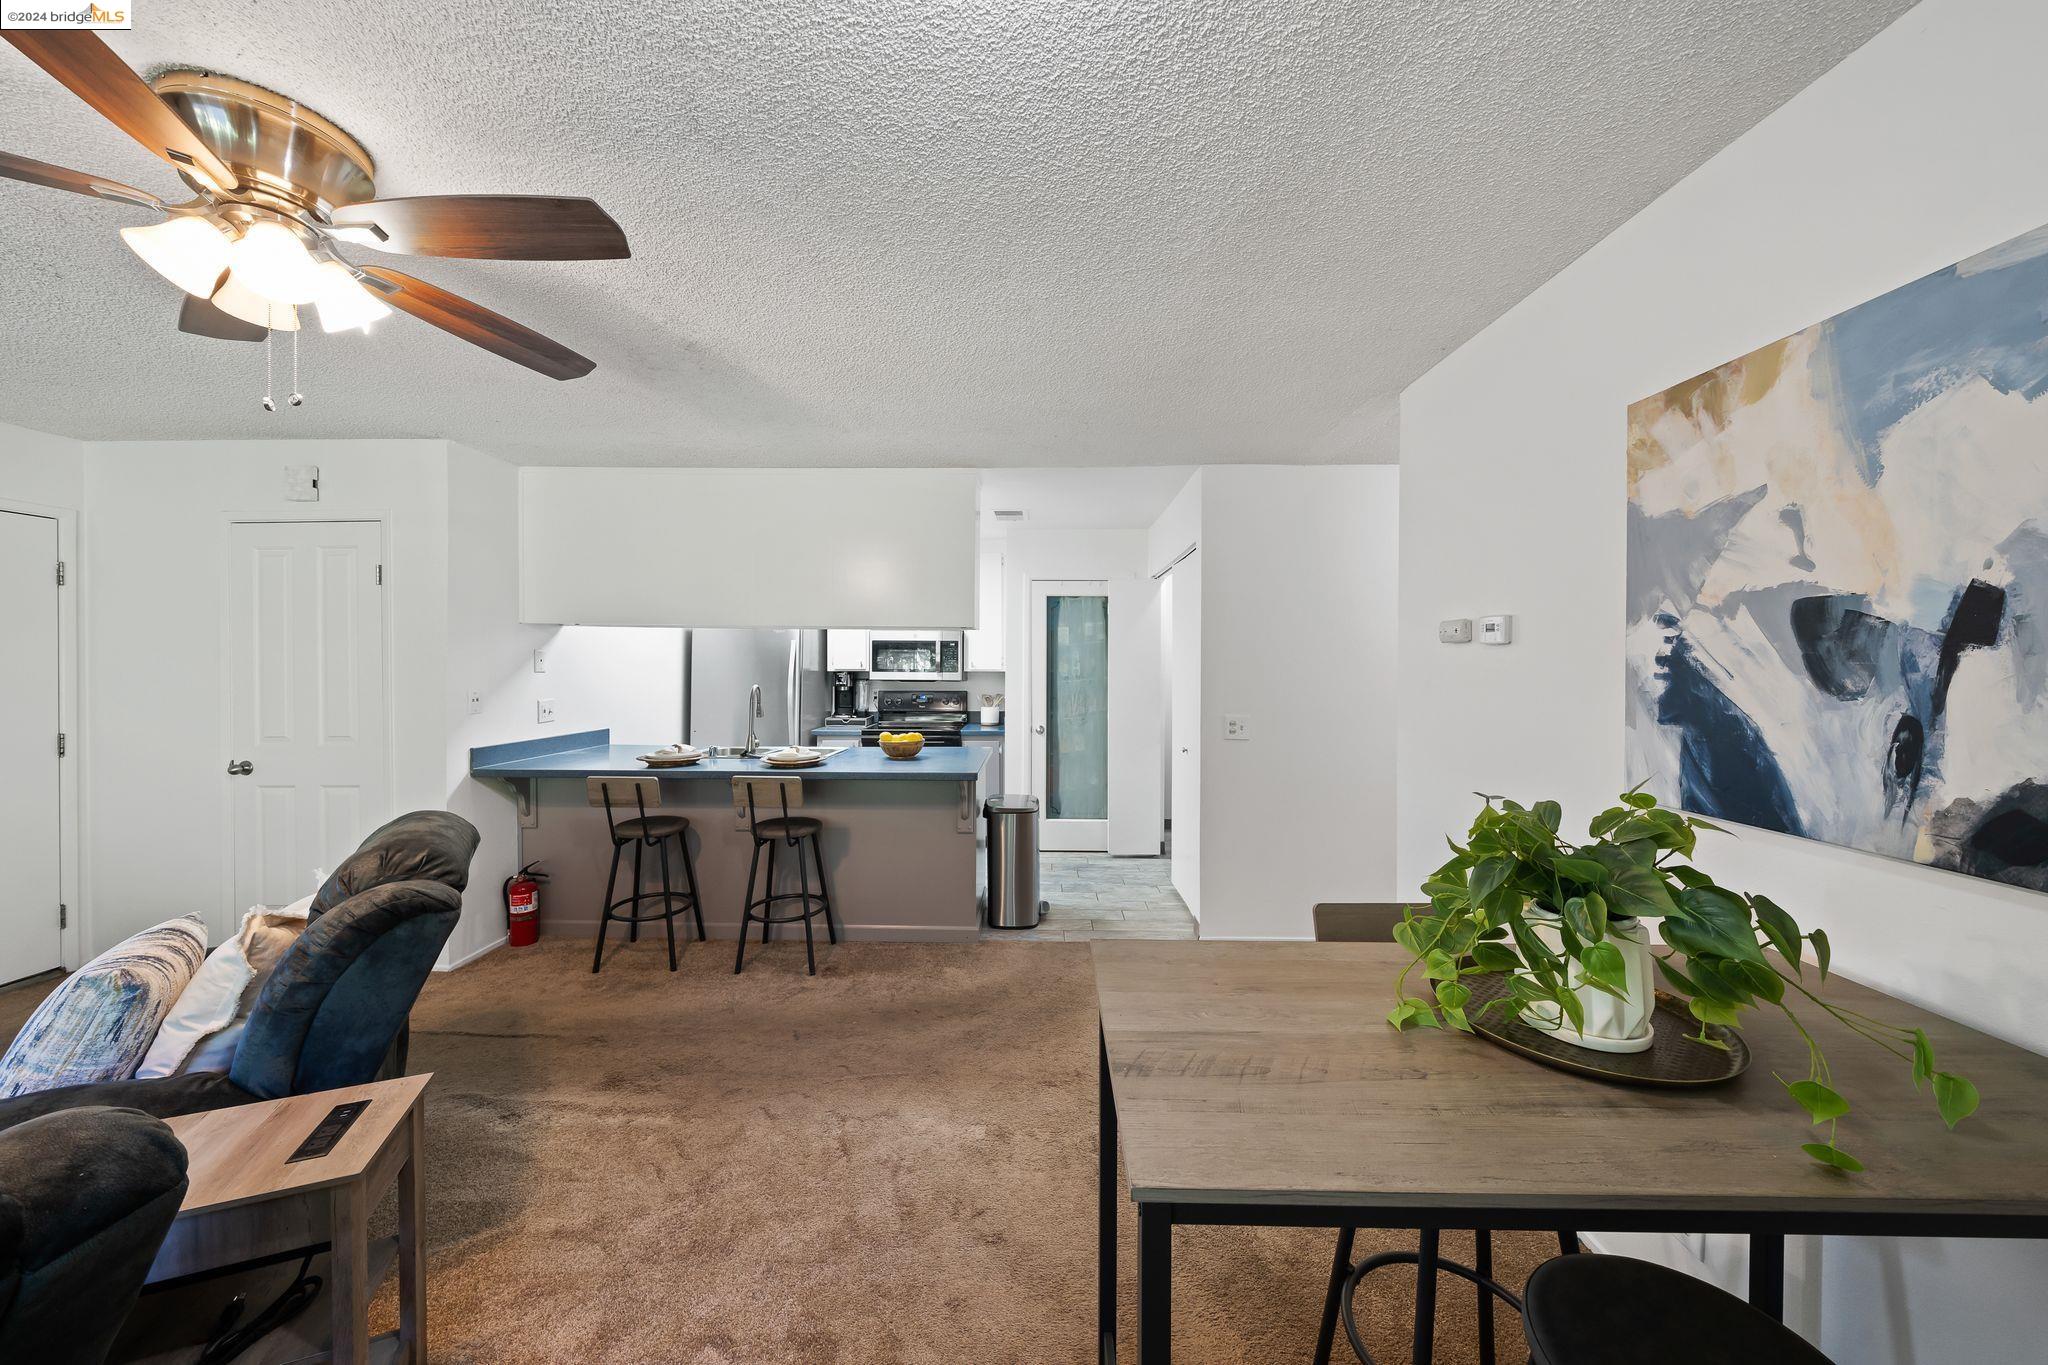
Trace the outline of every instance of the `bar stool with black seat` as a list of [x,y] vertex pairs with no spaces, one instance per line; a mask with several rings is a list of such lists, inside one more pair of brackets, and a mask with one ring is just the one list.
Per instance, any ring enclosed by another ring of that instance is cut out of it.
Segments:
[[1532,1365],[1631,1365],[1651,1358],[1663,1365],[1829,1365],[1828,1359],[1794,1332],[1744,1301],[1698,1278],[1649,1262],[1621,1256],[1585,1254],[1551,1260],[1537,1268],[1524,1289],[1522,1314]]
[[[592,970],[599,972],[609,923],[622,922],[628,926],[629,942],[636,942],[641,923],[661,918],[667,931],[669,966],[673,973],[678,967],[674,920],[682,900],[693,916],[699,940],[706,938],[694,866],[687,839],[689,820],[681,815],[650,815],[648,811],[661,807],[660,783],[653,777],[593,777],[587,779],[588,804],[605,808],[613,850]],[[632,894],[617,898],[613,895],[624,849],[634,849]],[[658,852],[661,878],[660,891],[644,890],[643,855],[650,847]],[[679,851],[688,892],[679,894],[672,885],[668,846],[673,838]],[[640,902],[658,899],[660,911],[642,911]],[[621,816],[622,809],[635,813]]]
[[[1355,1318],[1354,1297],[1363,1277],[1387,1266],[1409,1264],[1417,1266],[1417,1309],[1414,1329],[1415,1359],[1425,1359],[1433,1336],[1437,1274],[1446,1272],[1467,1280],[1476,1287],[1480,1365],[1496,1365],[1493,1331],[1495,1297],[1520,1312],[1523,1301],[1492,1279],[1492,1242],[1490,1229],[1473,1228],[1476,1265],[1468,1267],[1439,1255],[1439,1243],[1444,1224],[1419,1228],[1417,1250],[1381,1253],[1352,1265],[1356,1226],[1340,1227],[1333,1258],[1314,1358],[1315,1365],[1328,1365],[1340,1317],[1352,1350],[1365,1365],[1375,1365]],[[1316,941],[1391,943],[1406,908],[1400,903],[1317,904],[1312,910]],[[1579,1250],[1575,1232],[1561,1230],[1557,1233],[1561,1253],[1571,1255]]]
[[[735,776],[732,781],[736,805],[743,803],[754,842],[734,973],[743,972],[748,927],[757,920],[761,925],[761,943],[768,943],[772,925],[802,921],[804,928],[808,974],[816,976],[812,917],[823,914],[830,943],[837,943],[820,844],[823,822],[817,818],[791,814],[803,805],[802,779],[792,776]],[[783,844],[794,850],[801,891],[776,892],[776,850]],[[806,841],[816,868],[819,889],[813,894],[804,854]],[[762,896],[754,895],[764,848],[767,853],[766,885]],[[787,914],[775,914],[776,902],[798,901],[799,909]]]

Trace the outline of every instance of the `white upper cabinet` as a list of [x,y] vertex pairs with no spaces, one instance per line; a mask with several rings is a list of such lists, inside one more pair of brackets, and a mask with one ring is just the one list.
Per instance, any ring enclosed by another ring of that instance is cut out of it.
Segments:
[[829,671],[867,671],[870,663],[869,652],[870,632],[865,630],[832,629],[826,631],[826,659],[825,668]]
[[1000,671],[1004,669],[1006,626],[1003,546],[998,542],[981,544],[978,559],[977,592],[977,627],[965,632],[966,666],[967,671]]

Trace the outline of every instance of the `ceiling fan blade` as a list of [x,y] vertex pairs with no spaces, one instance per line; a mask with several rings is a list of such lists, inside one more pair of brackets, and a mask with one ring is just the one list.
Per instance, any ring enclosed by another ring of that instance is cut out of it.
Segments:
[[455,336],[559,381],[582,377],[595,368],[594,362],[550,339],[477,304],[417,278],[379,267],[360,267],[368,288],[385,302]]
[[3,36],[30,59],[133,138],[177,168],[191,170],[222,189],[235,189],[239,180],[160,97],[91,30],[7,30]]
[[393,253],[438,257],[521,260],[578,260],[627,258],[631,252],[618,224],[592,199],[510,195],[455,195],[373,200],[335,208],[330,219],[346,241]]
[[101,198],[132,203],[161,210],[165,207],[163,201],[153,194],[117,181],[41,162],[0,151],[0,177]]
[[267,329],[230,315],[207,300],[189,294],[184,297],[179,316],[178,330],[194,335],[233,341],[263,341],[267,335]]

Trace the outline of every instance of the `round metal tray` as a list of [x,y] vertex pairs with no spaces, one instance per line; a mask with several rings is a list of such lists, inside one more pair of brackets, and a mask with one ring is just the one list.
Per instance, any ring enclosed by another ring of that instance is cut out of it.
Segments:
[[1706,1034],[1725,1045],[1726,1051],[1693,1041],[1700,1025],[1677,997],[1658,991],[1653,1018],[1655,1033],[1651,1048],[1635,1054],[1611,1054],[1578,1047],[1554,1033],[1528,1025],[1506,1009],[1490,1010],[1482,1021],[1478,1013],[1480,1004],[1509,995],[1505,973],[1491,973],[1462,978],[1472,992],[1466,1008],[1475,1032],[1489,1042],[1558,1069],[1617,1083],[1666,1087],[1694,1087],[1720,1084],[1739,1076],[1750,1065],[1750,1051],[1738,1030],[1708,1024]]

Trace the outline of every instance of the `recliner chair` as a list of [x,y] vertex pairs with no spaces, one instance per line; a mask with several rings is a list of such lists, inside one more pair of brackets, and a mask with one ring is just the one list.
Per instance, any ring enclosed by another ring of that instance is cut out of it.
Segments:
[[0,1134],[0,1360],[55,1365],[99,1365],[111,1348],[187,1192],[187,1154],[164,1123],[132,1109],[77,1107],[18,1123]]
[[258,995],[230,1070],[143,1080],[112,1081],[33,1092],[0,1102],[0,1131],[48,1114],[84,1106],[118,1106],[163,1118],[365,1082],[404,1072],[408,1013],[456,922],[479,834],[466,820],[445,811],[416,811],[376,829],[328,879],[314,898],[307,929],[286,953]]

